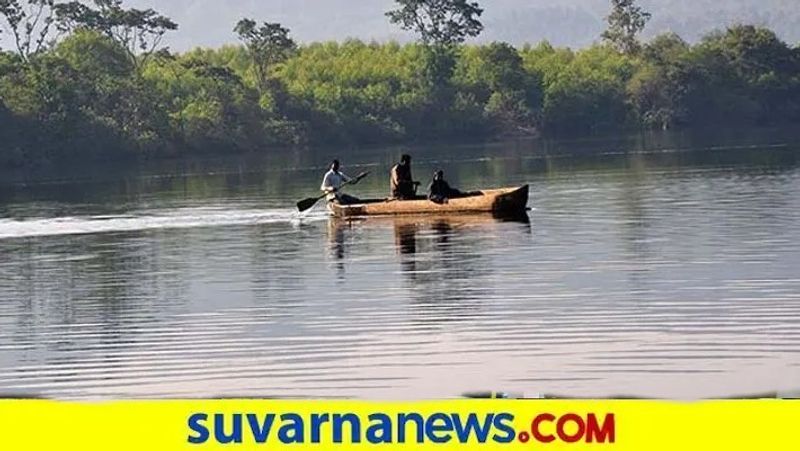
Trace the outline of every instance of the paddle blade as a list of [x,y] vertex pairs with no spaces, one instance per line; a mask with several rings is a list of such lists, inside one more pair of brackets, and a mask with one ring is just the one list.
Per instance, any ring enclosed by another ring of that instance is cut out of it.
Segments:
[[319,202],[320,198],[308,198],[297,203],[297,207],[300,212],[304,212],[312,208]]

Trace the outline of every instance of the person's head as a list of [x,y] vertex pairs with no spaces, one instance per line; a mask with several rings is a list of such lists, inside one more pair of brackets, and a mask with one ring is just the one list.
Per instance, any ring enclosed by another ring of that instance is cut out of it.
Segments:
[[334,172],[338,172],[340,168],[340,162],[337,160],[333,160],[333,161],[331,164],[330,169],[334,171]]
[[405,154],[401,156],[400,163],[403,165],[407,166],[411,164],[411,156],[407,154]]
[[438,170],[434,172],[434,174],[433,179],[436,181],[443,180],[443,174],[444,174],[442,170]]

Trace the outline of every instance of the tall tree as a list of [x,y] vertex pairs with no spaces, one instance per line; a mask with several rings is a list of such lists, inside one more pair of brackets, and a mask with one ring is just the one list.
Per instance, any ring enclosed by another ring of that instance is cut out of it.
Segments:
[[469,37],[479,36],[483,29],[483,25],[479,20],[483,10],[478,3],[465,0],[395,0],[399,8],[385,13],[391,23],[399,25],[402,29],[415,32],[426,49],[427,57],[426,68],[428,80],[433,86],[435,95],[443,94],[452,77],[455,66],[454,49]]
[[164,35],[169,31],[178,30],[178,25],[167,17],[152,9],[141,10],[133,8],[125,9],[122,4],[122,0],[93,0],[94,8],[85,5],[78,1],[74,1],[56,6],[59,28],[63,31],[69,31],[80,28],[97,31],[111,38],[125,49],[136,70],[140,70],[146,63],[160,48]]
[[392,23],[397,24],[405,30],[417,33],[424,45],[443,46],[450,46],[462,43],[468,37],[475,37],[482,32],[483,26],[479,19],[483,12],[478,3],[465,0],[395,0],[399,8],[386,13]]
[[252,60],[259,91],[263,95],[270,91],[270,71],[273,66],[287,60],[296,50],[297,45],[289,35],[289,30],[278,23],[271,23],[265,22],[260,26],[253,20],[245,18],[239,21],[233,30],[245,45]]
[[54,0],[0,0],[0,15],[5,19],[6,27],[13,37],[16,51],[24,61],[28,61],[32,55],[40,52],[50,44],[51,33],[54,28],[55,15]]
[[651,18],[651,14],[645,11],[636,4],[635,0],[611,0],[612,10],[607,18],[608,26],[607,30],[603,32],[602,38],[610,43],[622,53],[631,54],[637,53],[641,47],[637,37],[644,29],[647,23]]

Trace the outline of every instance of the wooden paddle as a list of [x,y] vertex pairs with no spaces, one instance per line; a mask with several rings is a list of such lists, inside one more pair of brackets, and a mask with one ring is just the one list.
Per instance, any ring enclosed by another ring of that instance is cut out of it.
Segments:
[[[297,203],[297,207],[300,212],[304,212],[312,208],[321,200],[327,197],[329,193],[326,193],[318,197],[305,199]],[[350,185],[354,185],[358,183],[363,179],[367,177],[371,173],[367,172],[363,172],[354,179],[349,182],[345,183],[342,187]]]

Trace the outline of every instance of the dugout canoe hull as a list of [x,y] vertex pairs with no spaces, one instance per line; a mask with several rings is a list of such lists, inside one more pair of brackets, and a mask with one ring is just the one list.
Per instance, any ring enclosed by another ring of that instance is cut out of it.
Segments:
[[460,198],[450,199],[447,203],[441,204],[433,202],[427,199],[407,200],[384,199],[380,200],[367,200],[353,205],[342,205],[334,202],[328,205],[330,212],[336,217],[398,216],[428,214],[440,214],[491,213],[497,215],[513,215],[526,212],[529,196],[529,185],[521,187],[483,190],[478,194]]

